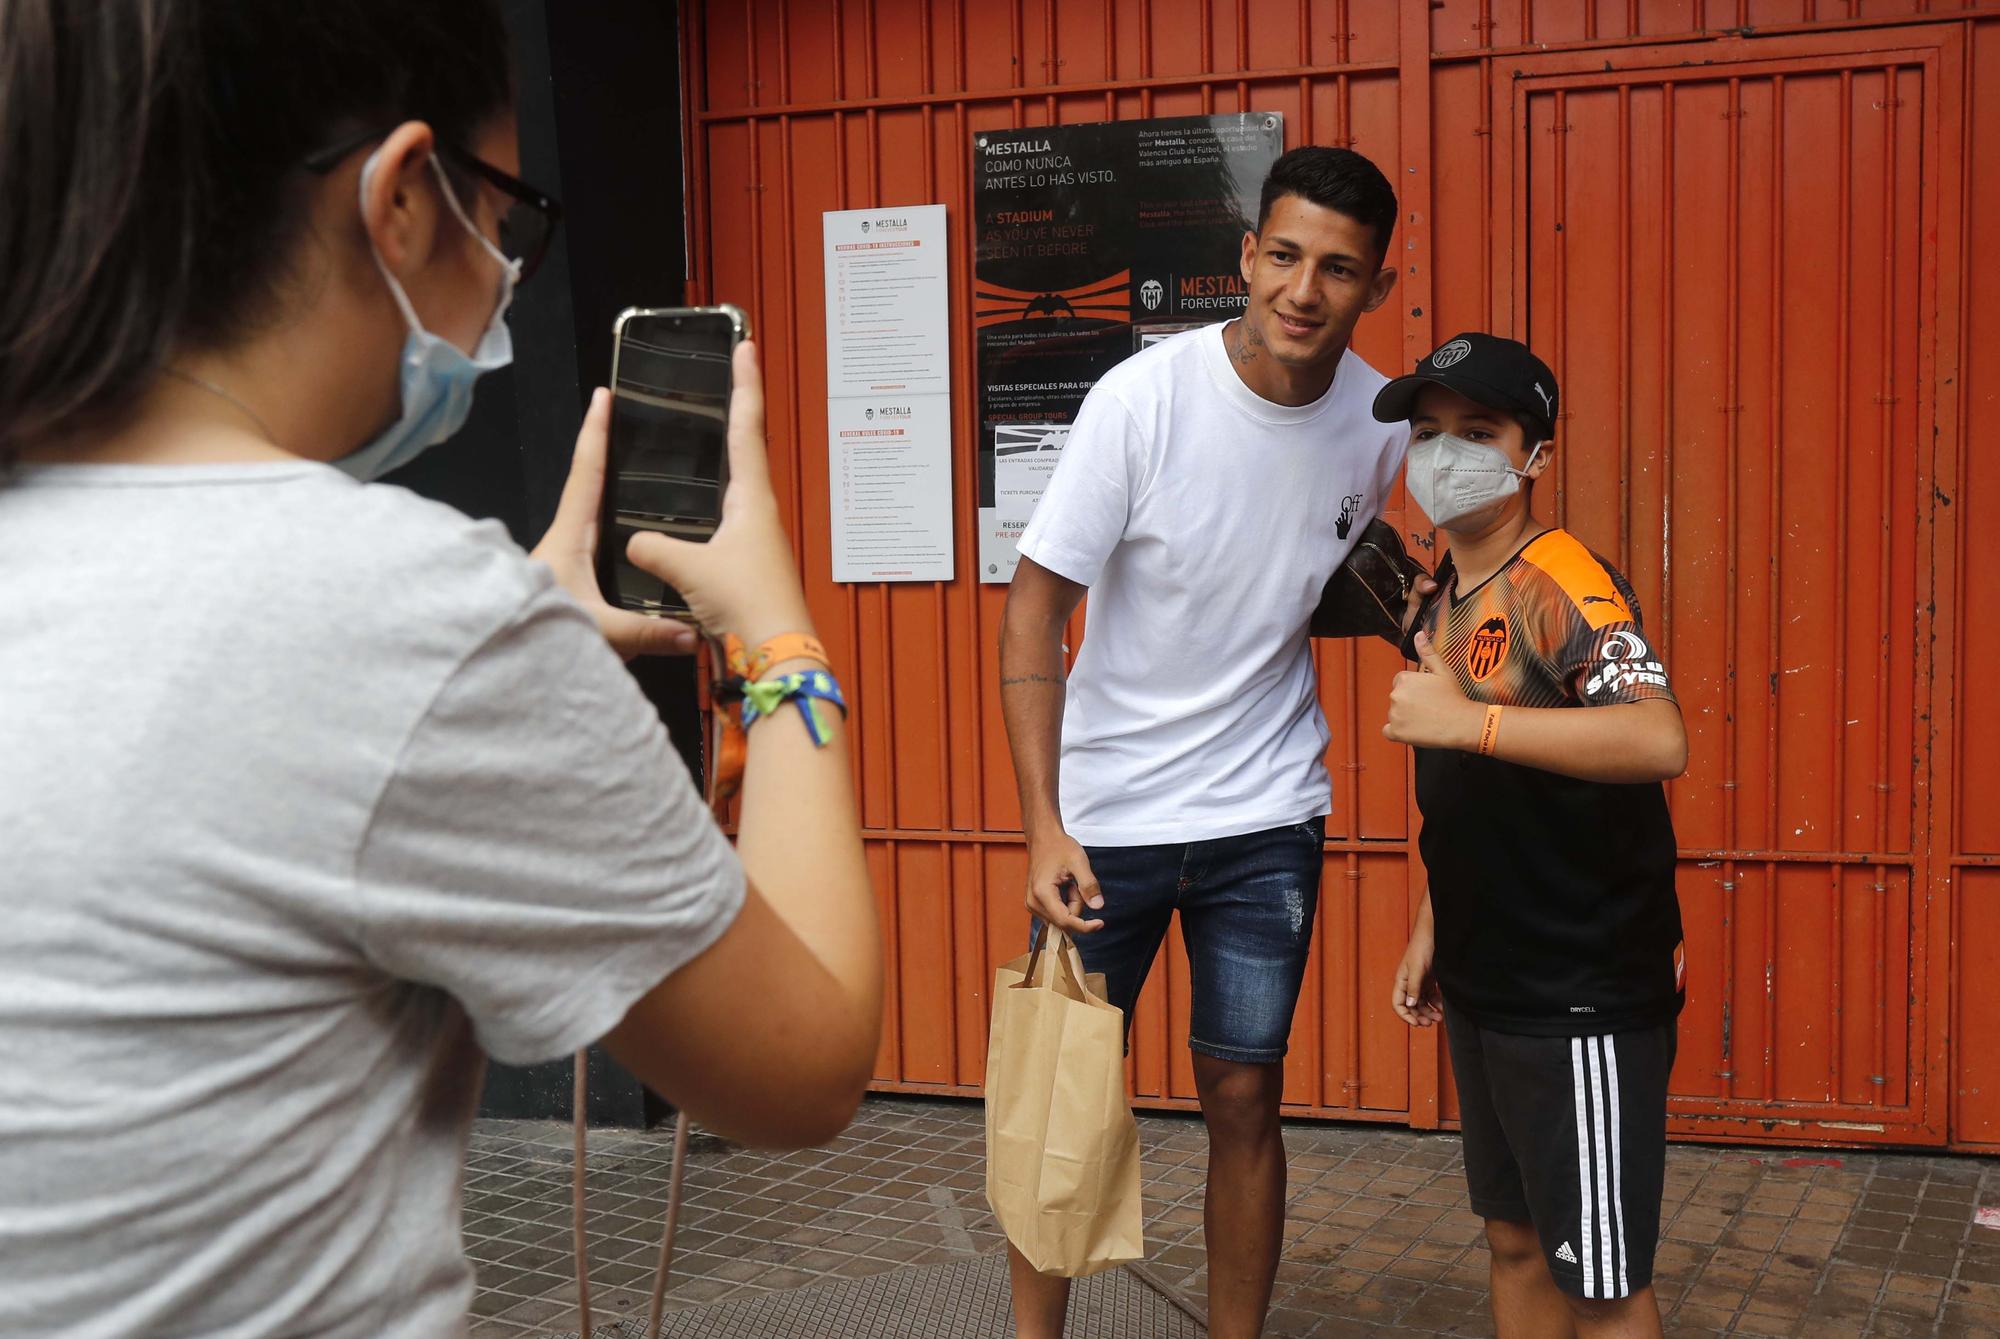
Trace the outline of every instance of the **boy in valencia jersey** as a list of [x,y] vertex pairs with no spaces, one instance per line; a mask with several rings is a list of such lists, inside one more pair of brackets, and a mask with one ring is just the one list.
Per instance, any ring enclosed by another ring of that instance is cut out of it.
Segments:
[[1394,1009],[1416,1027],[1444,1021],[1461,1108],[1471,1206],[1487,1221],[1494,1319],[1500,1339],[1660,1335],[1660,1320],[1650,1285],[1663,1182],[1666,1102],[1684,974],[1675,876],[1676,844],[1661,783],[1685,769],[1686,731],[1663,662],[1645,635],[1635,594],[1623,576],[1567,532],[1537,524],[1530,509],[1532,485],[1548,467],[1558,401],[1555,377],[1523,344],[1474,332],[1449,341],[1376,397],[1377,418],[1412,422],[1406,485],[1451,546],[1407,648],[1422,668],[1396,677],[1385,734],[1415,747],[1422,853],[1431,882],[1394,985]]

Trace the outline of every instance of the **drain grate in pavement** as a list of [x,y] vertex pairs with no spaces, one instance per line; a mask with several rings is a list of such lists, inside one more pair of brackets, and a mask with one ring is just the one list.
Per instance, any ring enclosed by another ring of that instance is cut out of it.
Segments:
[[[991,1255],[892,1272],[857,1280],[839,1280],[667,1313],[661,1339],[934,1339],[1005,1339],[1012,1334],[1005,1257]],[[1072,1290],[1067,1332],[1096,1339],[1199,1339],[1207,1331],[1189,1314],[1130,1270],[1116,1269],[1078,1282]],[[594,1328],[593,1339],[646,1339],[642,1317]],[[548,1339],[578,1339],[575,1330]]]

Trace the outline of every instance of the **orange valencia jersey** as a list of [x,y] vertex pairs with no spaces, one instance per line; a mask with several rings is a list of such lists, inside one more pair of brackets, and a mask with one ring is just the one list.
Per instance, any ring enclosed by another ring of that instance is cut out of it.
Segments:
[[[1682,928],[1675,889],[1676,845],[1662,785],[1591,782],[1457,750],[1417,749],[1417,796],[1423,819],[1419,846],[1429,873],[1437,933],[1436,968],[1441,989],[1452,1004],[1490,1029],[1538,1035],[1590,1035],[1657,1024],[1676,1015],[1682,1002]],[[1439,588],[1417,619],[1465,692],[1476,701],[1523,708],[1587,708],[1674,697],[1665,666],[1644,634],[1635,593],[1623,576],[1569,533],[1554,528],[1539,534],[1479,587],[1462,592],[1449,555],[1438,567]]]

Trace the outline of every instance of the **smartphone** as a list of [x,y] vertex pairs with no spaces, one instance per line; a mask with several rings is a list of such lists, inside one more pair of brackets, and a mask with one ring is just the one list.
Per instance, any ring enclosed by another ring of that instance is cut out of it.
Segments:
[[691,615],[684,597],[664,581],[628,563],[624,553],[634,531],[651,530],[684,540],[705,542],[720,524],[722,498],[728,483],[727,434],[733,352],[749,332],[746,314],[732,305],[710,307],[626,310],[615,320],[612,374],[612,409],[597,558],[599,585],[613,605],[642,614],[688,619]]

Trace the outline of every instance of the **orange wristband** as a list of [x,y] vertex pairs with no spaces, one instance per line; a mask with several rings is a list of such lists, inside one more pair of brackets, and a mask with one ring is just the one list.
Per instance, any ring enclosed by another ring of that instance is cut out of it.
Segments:
[[[821,642],[804,633],[785,633],[768,640],[749,652],[739,637],[729,633],[723,639],[723,655],[726,672],[737,680],[758,680],[772,665],[795,659],[813,661],[830,670],[830,661]],[[710,701],[717,719],[717,756],[711,761],[714,768],[714,797],[721,799],[733,798],[740,786],[747,758],[746,730],[733,703]]]
[[800,633],[785,633],[770,639],[748,653],[741,640],[732,634],[724,638],[724,650],[730,672],[746,679],[757,679],[774,664],[796,659],[812,661],[830,669],[830,660],[822,644],[815,637]]
[[1500,719],[1503,708],[1497,704],[1487,705],[1477,748],[1478,753],[1482,756],[1492,756],[1496,750]]

